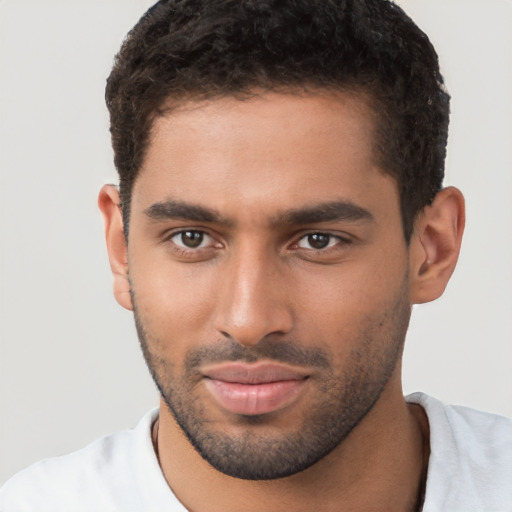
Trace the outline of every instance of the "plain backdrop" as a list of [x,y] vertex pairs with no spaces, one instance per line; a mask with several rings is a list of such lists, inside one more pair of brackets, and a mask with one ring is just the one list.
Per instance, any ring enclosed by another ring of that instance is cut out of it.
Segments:
[[[116,181],[103,96],[105,80],[122,39],[151,2],[145,0],[0,0],[0,483],[16,471],[37,460],[75,450],[102,435],[134,425],[142,414],[159,402],[140,353],[131,315],[114,302],[96,195],[102,183]],[[407,343],[404,367],[404,392],[425,391],[451,403],[463,404],[512,416],[512,2],[505,0],[402,0],[401,4],[430,37],[439,52],[447,85],[453,99],[446,183],[462,188],[467,200],[467,228],[459,266],[442,300],[415,308]]]

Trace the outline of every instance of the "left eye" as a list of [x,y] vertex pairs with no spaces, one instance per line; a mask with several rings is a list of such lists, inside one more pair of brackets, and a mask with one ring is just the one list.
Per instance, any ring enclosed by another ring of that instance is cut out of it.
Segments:
[[187,231],[182,231],[175,234],[171,237],[172,242],[179,247],[187,249],[194,249],[206,247],[212,243],[212,238],[204,232],[200,231],[192,230],[185,230]]
[[320,250],[328,248],[333,246],[340,242],[340,238],[330,234],[322,233],[312,233],[305,236],[300,239],[297,245],[299,248],[306,249]]

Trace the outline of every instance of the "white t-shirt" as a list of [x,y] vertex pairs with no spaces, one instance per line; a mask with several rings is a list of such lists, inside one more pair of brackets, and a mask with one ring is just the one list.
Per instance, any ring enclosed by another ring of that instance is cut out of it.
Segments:
[[[164,479],[151,443],[151,426],[158,414],[157,408],[145,415],[134,430],[127,430],[101,439],[81,450],[66,456],[42,461],[15,475],[0,490],[0,512],[7,512],[185,512],[186,510],[173,493]],[[425,502],[422,512],[512,512],[512,420],[460,406],[446,406],[439,401],[422,393],[416,393],[407,397],[407,402],[420,404],[427,413],[430,425],[431,446]]]

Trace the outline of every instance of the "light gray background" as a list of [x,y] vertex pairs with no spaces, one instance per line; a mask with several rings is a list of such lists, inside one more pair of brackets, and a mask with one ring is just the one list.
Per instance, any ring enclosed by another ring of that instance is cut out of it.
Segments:
[[[67,453],[106,433],[132,426],[145,411],[157,404],[157,397],[140,354],[131,316],[114,302],[96,195],[102,183],[116,181],[109,140],[107,115],[103,100],[104,83],[120,41],[152,1],[143,0],[0,0],[0,483],[17,470],[44,457]],[[439,52],[448,87],[454,99],[446,183],[459,186],[466,194],[468,223],[460,264],[444,297],[435,303],[415,308],[405,356],[404,391],[424,390],[450,403],[460,403],[512,416],[512,59],[512,2],[507,0],[401,0],[402,5],[431,38]]]

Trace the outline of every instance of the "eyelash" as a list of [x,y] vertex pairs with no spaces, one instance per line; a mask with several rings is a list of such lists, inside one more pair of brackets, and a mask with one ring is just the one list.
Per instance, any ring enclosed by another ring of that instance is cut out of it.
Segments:
[[[181,229],[170,234],[165,240],[169,242],[173,245],[173,250],[178,253],[183,255],[187,255],[196,254],[205,250],[211,249],[215,248],[211,244],[215,241],[214,237],[207,233],[206,231],[198,229]],[[204,238],[200,241],[199,245],[203,244],[206,237],[211,239],[213,241],[205,247],[197,246],[199,247],[188,247],[182,243],[181,244],[173,240],[178,237],[188,233],[196,235],[199,234]]]
[[[202,254],[205,251],[223,247],[222,242],[215,242],[215,238],[206,231],[199,229],[182,229],[173,232],[164,240],[171,243],[174,252],[183,256],[190,256]],[[293,250],[304,250],[311,254],[319,255],[328,254],[337,250],[341,250],[352,243],[351,238],[320,231],[310,231],[312,232],[302,234],[296,241],[289,246]],[[185,235],[187,233],[196,235],[200,234],[203,238],[198,245],[204,244],[204,238],[209,237],[212,241],[206,247],[186,247],[182,242],[181,244],[173,240],[177,237]],[[328,243],[326,247],[316,248],[312,247],[310,248],[300,247],[300,242],[314,236],[321,237],[328,237]]]
[[312,247],[310,248],[303,248],[309,251],[313,251],[316,253],[327,253],[330,249],[335,250],[341,246],[345,246],[351,243],[347,236],[345,238],[339,235],[335,235],[331,233],[325,232],[316,231],[314,232],[307,233],[300,237],[298,241],[294,245],[301,249],[300,245],[301,241],[308,239],[310,237],[328,237],[329,241],[325,247],[317,248]]

